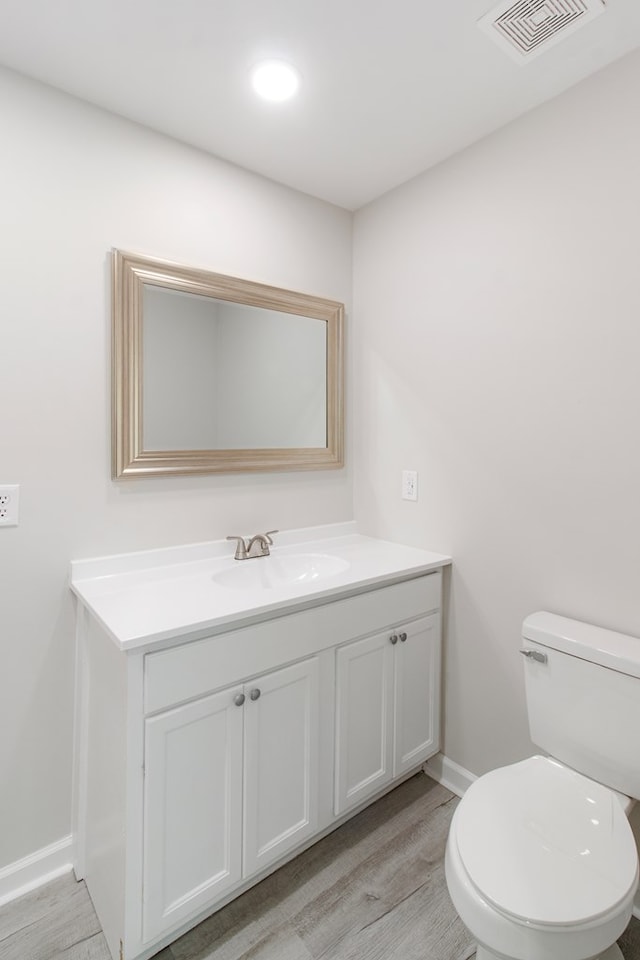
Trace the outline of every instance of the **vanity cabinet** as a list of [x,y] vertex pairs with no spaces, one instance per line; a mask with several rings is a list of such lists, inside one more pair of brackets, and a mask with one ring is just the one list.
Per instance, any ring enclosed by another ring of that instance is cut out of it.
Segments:
[[279,858],[317,832],[318,809],[317,796],[319,731],[318,658],[314,657],[149,718],[145,722],[144,817],[144,939],[151,939],[224,895],[229,890]]
[[235,687],[145,720],[145,733],[143,870],[144,908],[143,920],[144,940],[150,939],[221,896],[241,880],[243,729],[242,710],[234,705],[234,697],[240,695],[242,687]]
[[[284,605],[265,614],[225,622],[207,632],[195,629],[122,648],[104,625],[110,608],[86,601],[79,607],[75,766],[75,871],[86,882],[114,960],[145,960],[417,769],[439,748],[440,620],[442,569],[433,569],[310,600]],[[99,579],[95,596],[112,586]],[[150,587],[145,586],[142,602],[148,608]]]
[[254,680],[245,687],[246,701],[244,707],[244,790],[243,799],[244,817],[243,876],[251,877],[315,834],[318,824],[319,720],[319,659],[314,657]]
[[426,617],[342,646],[336,652],[335,814],[339,815],[360,804],[395,778],[414,768],[434,753],[438,745],[440,655],[439,614]]

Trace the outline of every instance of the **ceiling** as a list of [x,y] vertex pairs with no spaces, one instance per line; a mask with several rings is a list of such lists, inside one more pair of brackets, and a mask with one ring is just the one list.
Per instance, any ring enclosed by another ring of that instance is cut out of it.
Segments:
[[[152,0],[25,0],[4,5],[0,35],[1,64],[277,181],[349,209],[355,209],[568,88],[640,45],[640,0],[608,0],[604,13],[535,59],[521,66],[478,28],[477,21],[495,5],[493,0]],[[303,76],[300,93],[294,101],[283,104],[259,103],[249,86],[248,73],[257,60],[274,57],[290,60]]]

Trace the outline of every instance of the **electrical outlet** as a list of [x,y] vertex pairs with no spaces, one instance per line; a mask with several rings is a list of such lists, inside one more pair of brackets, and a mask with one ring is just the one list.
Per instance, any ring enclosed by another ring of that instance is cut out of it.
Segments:
[[418,475],[417,471],[407,470],[402,471],[402,498],[406,500],[417,501],[418,497]]
[[19,485],[0,485],[0,526],[18,526],[19,490]]

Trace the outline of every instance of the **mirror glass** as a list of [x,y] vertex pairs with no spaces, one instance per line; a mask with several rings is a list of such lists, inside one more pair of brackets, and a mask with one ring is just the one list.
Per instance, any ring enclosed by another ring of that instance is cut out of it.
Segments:
[[326,413],[327,325],[323,320],[169,290],[145,283],[143,293],[143,436],[146,447],[157,450],[327,447]]
[[343,306],[338,302],[116,251],[113,255],[113,477],[261,470],[312,469],[343,466],[342,357]]

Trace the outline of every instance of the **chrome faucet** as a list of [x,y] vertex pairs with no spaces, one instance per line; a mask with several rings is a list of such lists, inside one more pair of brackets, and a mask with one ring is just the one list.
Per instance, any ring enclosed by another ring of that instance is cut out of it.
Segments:
[[272,535],[278,533],[278,530],[273,530],[263,534],[258,534],[247,540],[239,536],[227,536],[226,540],[237,541],[237,545],[234,559],[241,560],[269,556],[270,552],[269,548],[273,544]]

